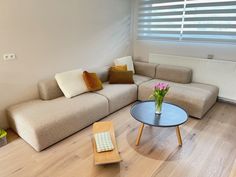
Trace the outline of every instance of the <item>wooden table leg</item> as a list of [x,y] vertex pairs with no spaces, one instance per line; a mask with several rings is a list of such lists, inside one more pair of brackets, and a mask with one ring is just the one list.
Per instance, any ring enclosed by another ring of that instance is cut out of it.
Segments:
[[176,128],[176,133],[178,140],[179,146],[182,146],[182,140],[180,130],[178,125]]
[[136,146],[138,146],[141,138],[144,126],[144,124],[141,124],[141,125],[138,132],[138,136],[136,140]]

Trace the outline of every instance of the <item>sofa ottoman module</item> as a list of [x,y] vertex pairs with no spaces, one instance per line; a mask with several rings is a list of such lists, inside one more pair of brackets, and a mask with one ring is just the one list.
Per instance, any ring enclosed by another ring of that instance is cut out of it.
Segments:
[[82,129],[96,121],[108,115],[109,111],[108,100],[104,97],[100,95],[92,93],[86,93],[70,99],[62,97],[48,101],[35,100],[10,107],[8,110],[9,117],[9,121],[11,126],[18,135],[31,145],[36,151],[40,151],[59,141],[76,132]]

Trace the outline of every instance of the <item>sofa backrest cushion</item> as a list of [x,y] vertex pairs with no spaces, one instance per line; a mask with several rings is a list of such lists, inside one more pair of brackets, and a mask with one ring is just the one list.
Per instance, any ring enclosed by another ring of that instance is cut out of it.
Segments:
[[156,74],[155,78],[163,80],[171,81],[173,82],[186,84],[191,82],[192,80],[192,70],[190,68],[179,66],[169,65],[165,65],[161,64],[156,67]]
[[64,96],[63,92],[62,92],[57,83],[55,79],[53,78],[51,79],[43,80],[38,83],[38,85],[39,95],[42,100],[48,100],[55,99],[59,97]]
[[155,77],[156,68],[157,64],[148,63],[144,62],[139,62],[135,61],[134,64],[135,72],[136,74],[145,76],[153,78]]

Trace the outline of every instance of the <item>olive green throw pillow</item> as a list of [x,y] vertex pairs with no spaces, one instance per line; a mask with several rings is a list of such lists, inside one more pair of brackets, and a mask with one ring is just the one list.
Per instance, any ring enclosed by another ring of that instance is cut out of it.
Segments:
[[133,71],[110,71],[109,74],[109,83],[112,84],[134,84],[133,75]]

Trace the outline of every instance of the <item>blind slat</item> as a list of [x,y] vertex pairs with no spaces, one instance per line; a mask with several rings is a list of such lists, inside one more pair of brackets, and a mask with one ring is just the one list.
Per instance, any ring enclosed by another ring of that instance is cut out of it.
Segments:
[[[228,26],[229,25],[236,25],[236,21],[229,21],[231,22],[227,21],[187,21],[183,22],[184,26],[187,27],[189,27],[186,25],[192,26],[190,25],[196,26],[194,25],[198,25],[199,28],[202,25],[210,25],[208,26],[214,25],[218,26],[219,24],[219,26],[224,25]],[[181,22],[139,22],[139,26],[147,26],[151,28],[152,26],[156,26],[173,25],[180,25],[183,23]]]
[[140,5],[145,5],[150,4],[148,5],[159,3],[159,4],[164,3],[168,3],[179,2],[183,2],[183,0],[150,0],[148,1],[140,1]]
[[193,21],[221,21],[232,22],[236,21],[236,17],[210,17],[208,16],[207,18],[203,17],[196,17],[188,18],[184,19],[184,22],[188,21],[186,22]]
[[215,10],[196,10],[190,11],[186,10],[186,14],[226,14],[230,13],[235,14],[236,10],[236,9],[226,9],[228,10],[223,9],[217,10],[213,9]]
[[194,31],[196,32],[190,31],[184,31],[184,34],[183,35],[187,34],[192,35],[198,34],[205,35],[216,35],[214,36],[220,35],[231,36],[231,37],[236,35],[236,32],[228,32],[220,31],[222,32],[216,31],[212,32],[208,31]]
[[182,17],[182,11],[178,11],[180,12],[170,12],[156,13],[143,13],[139,14],[139,16],[140,18],[145,17],[153,17],[151,16],[155,17],[166,16],[181,15]]
[[184,28],[205,28],[218,29],[222,29],[226,28],[227,29],[231,29],[235,30],[236,28],[236,24],[201,24],[195,23],[197,24],[186,24],[185,23]]
[[174,34],[179,35],[178,31],[166,31],[168,30],[162,31],[147,31],[140,29],[137,31],[140,33],[153,34]]
[[165,19],[167,18],[159,19],[146,19],[142,18],[144,19],[138,19],[138,22],[181,22],[181,19],[183,18],[171,18]]
[[178,25],[174,24],[167,24],[163,25],[139,25],[139,28],[149,28],[147,29],[155,28],[159,29],[160,28],[181,28],[181,24]]
[[[212,14],[210,13],[208,14],[185,14],[184,18],[205,18],[207,19],[213,17],[211,18],[222,17],[224,18],[229,17],[236,17],[236,13],[223,13],[225,14],[220,13],[216,13]],[[156,19],[171,18],[181,18],[184,16],[181,14],[177,15],[161,15],[157,16],[153,15],[154,16],[142,15],[138,18],[140,19]]]
[[179,25],[175,25],[168,24],[164,25],[139,25],[139,28],[142,28],[140,29],[145,28],[149,28],[147,29],[156,28],[181,28],[181,27],[180,23]]

